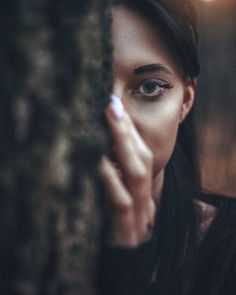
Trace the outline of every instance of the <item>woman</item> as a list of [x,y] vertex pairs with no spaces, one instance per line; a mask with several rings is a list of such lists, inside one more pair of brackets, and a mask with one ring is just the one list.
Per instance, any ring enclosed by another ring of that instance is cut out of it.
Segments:
[[[151,0],[139,1],[114,1],[113,12],[112,40],[114,49],[113,76],[113,94],[109,105],[106,110],[106,117],[114,142],[111,157],[104,156],[99,169],[100,175],[105,188],[108,213],[108,225],[106,231],[106,240],[100,275],[100,284],[103,294],[210,294],[234,294],[233,279],[234,265],[231,260],[235,257],[236,240],[232,223],[236,223],[234,216],[234,201],[228,200],[220,202],[218,210],[212,196],[204,196],[200,191],[198,176],[196,141],[193,119],[196,79],[199,73],[199,67],[197,55],[197,40],[195,11],[191,2],[186,0],[177,1]],[[232,239],[230,248],[221,249],[229,235]],[[211,205],[206,203],[206,199],[210,199]]]

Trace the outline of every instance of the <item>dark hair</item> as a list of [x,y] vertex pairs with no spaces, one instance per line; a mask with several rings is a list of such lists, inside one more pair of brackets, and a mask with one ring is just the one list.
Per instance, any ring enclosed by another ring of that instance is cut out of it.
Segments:
[[113,4],[123,5],[140,13],[158,28],[158,31],[167,45],[172,55],[180,66],[183,72],[184,77],[193,79],[198,76],[200,69],[198,59],[197,48],[198,38],[196,26],[197,26],[197,19],[194,7],[191,1],[186,0],[170,1],[162,1],[149,0],[145,1],[139,0],[113,0]]
[[[223,256],[225,250],[220,249],[220,245],[225,245],[225,234],[222,243],[217,243],[217,231],[222,223],[224,232],[232,235],[231,225],[225,216],[225,206],[231,219],[236,223],[234,216],[235,206],[232,201],[219,208],[210,228],[203,241],[199,243],[199,231],[201,219],[201,215],[198,211],[194,200],[200,198],[200,188],[196,133],[194,120],[194,107],[180,127],[174,151],[165,170],[165,177],[164,188],[156,223],[150,260],[153,268],[158,266],[156,276],[157,294],[165,295],[176,294],[212,294],[221,294],[224,284],[227,280],[231,264],[230,259],[236,256],[236,238],[232,241],[230,250]],[[200,69],[197,50],[198,40],[196,11],[192,1],[188,0],[115,0],[114,4],[123,5],[138,12],[146,18],[155,26],[183,74],[184,80],[193,80],[198,76]],[[219,253],[222,261],[226,257],[228,259],[222,266],[223,270],[221,275],[221,270],[217,264],[221,261],[213,257]],[[213,281],[209,277],[209,271],[215,275]]]

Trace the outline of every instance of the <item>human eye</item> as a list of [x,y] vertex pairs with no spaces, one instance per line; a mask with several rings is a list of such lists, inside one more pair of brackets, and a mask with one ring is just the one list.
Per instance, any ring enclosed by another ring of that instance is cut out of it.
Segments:
[[147,98],[151,98],[158,97],[164,94],[167,89],[170,89],[174,87],[169,83],[166,81],[159,79],[147,79],[142,81],[134,88],[133,93],[134,94],[143,96]]

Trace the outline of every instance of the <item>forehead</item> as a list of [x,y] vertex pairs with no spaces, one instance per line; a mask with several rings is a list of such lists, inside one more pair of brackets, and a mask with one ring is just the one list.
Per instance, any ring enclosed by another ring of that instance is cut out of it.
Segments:
[[114,50],[114,63],[116,67],[123,64],[123,65],[137,67],[143,64],[147,64],[158,63],[163,64],[173,71],[177,71],[177,67],[168,50],[165,44],[162,40],[158,32],[158,28],[151,24],[147,19],[137,12],[123,6],[114,6],[112,13],[113,15],[112,38]]

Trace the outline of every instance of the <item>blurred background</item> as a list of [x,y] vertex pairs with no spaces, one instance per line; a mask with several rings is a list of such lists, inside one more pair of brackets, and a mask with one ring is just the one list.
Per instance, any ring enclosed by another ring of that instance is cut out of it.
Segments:
[[236,197],[236,73],[236,0],[195,0],[198,6],[200,19],[200,49],[201,75],[198,84],[197,104],[198,108],[197,115],[198,129],[199,133],[201,166],[203,187],[209,190],[225,194]]

